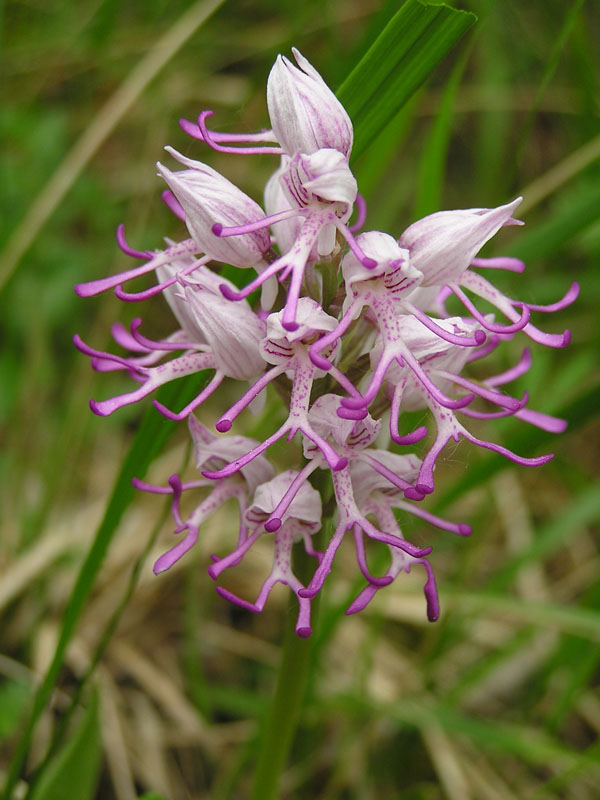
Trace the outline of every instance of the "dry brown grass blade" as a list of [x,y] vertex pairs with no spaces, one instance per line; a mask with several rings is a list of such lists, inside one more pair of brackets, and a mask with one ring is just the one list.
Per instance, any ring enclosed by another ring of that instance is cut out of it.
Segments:
[[119,699],[118,692],[110,676],[106,670],[99,670],[101,692],[100,695],[102,719],[103,723],[101,727],[104,751],[114,790],[117,800],[136,800],[137,794],[128,756],[123,721],[119,708]]
[[140,61],[101,109],[58,167],[31,205],[26,215],[9,240],[0,258],[0,291],[11,276],[41,229],[75,181],[83,169],[122,118],[152,80],[201,25],[223,4],[226,0],[201,0],[192,5],[166,32]]
[[130,644],[121,640],[113,640],[110,647],[109,656],[116,664],[117,668],[132,676],[139,684],[164,710],[167,715],[181,728],[192,733],[197,743],[201,744],[210,752],[214,750],[215,742],[209,731],[208,726],[203,723],[192,705],[185,696],[175,681],[163,671],[147,659],[144,654]]
[[448,800],[472,800],[473,796],[465,778],[462,761],[449,738],[440,726],[434,723],[430,723],[421,727],[421,734],[433,765]]

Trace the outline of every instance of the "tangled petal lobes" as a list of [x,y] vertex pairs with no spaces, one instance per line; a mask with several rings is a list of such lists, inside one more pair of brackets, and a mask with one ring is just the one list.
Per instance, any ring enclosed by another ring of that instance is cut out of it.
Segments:
[[[508,318],[517,323],[519,316],[513,306],[514,302],[508,298],[480,275],[467,271],[461,277],[461,285],[470,290],[495,306]],[[542,332],[529,322],[523,329],[524,333],[529,336],[532,340],[549,347],[560,348],[567,346],[572,338],[569,330],[565,330],[563,334],[550,334]],[[565,297],[569,297],[573,287],[571,288]]]
[[214,150],[220,152],[240,154],[270,154],[283,155],[283,151],[281,147],[232,147],[219,144],[220,141],[274,141],[270,138],[255,138],[263,136],[263,134],[257,134],[254,139],[250,138],[253,136],[234,139],[225,134],[218,134],[208,130],[206,126],[206,119],[214,114],[211,110],[205,110],[198,116],[198,127],[200,131],[202,140]]
[[212,357],[205,354],[197,354],[195,355],[185,355],[157,367],[146,369],[147,378],[139,389],[132,392],[121,395],[102,401],[90,400],[90,409],[99,416],[107,416],[122,407],[138,401],[149,395],[161,385],[184,376],[194,374],[210,366]]
[[129,280],[154,271],[159,267],[168,264],[181,256],[192,255],[198,252],[198,247],[192,238],[175,245],[156,255],[145,264],[139,267],[108,277],[76,285],[73,290],[79,297],[87,297],[94,296],[108,289],[113,289],[117,286]]
[[224,375],[217,371],[211,380],[203,390],[187,405],[179,412],[173,412],[157,400],[153,400],[152,403],[156,410],[168,419],[175,421],[180,421],[187,418],[194,409],[198,408],[220,385],[224,379]]

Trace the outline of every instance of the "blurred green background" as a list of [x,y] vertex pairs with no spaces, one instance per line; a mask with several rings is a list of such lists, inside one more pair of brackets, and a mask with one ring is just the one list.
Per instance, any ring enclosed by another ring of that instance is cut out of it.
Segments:
[[[573,342],[565,352],[533,347],[534,367],[517,388],[530,390],[532,408],[569,418],[569,430],[557,439],[503,419],[495,438],[526,456],[555,451],[552,463],[531,471],[462,446],[446,451],[431,509],[472,524],[475,534],[466,542],[436,534],[434,557],[444,615],[434,626],[425,622],[420,575],[403,576],[358,617],[344,618],[343,611],[358,586],[350,546],[342,551],[323,600],[307,696],[282,797],[512,800],[530,798],[598,798],[600,705],[597,693],[600,641],[598,521],[598,305],[600,301],[600,3],[551,0],[462,0],[480,19],[354,166],[369,212],[367,226],[399,235],[412,221],[439,208],[494,207],[522,193],[525,227],[500,233],[487,253],[516,255],[528,261],[524,275],[499,274],[496,283],[516,298],[537,303],[552,303],[577,279],[583,291],[575,306],[538,322],[546,330],[572,329]],[[113,231],[124,221],[129,242],[138,249],[160,247],[164,236],[183,238],[182,226],[164,209],[154,166],[167,143],[216,167],[258,200],[274,164],[268,157],[238,158],[213,153],[181,132],[177,119],[212,107],[216,129],[251,132],[267,125],[264,83],[276,54],[297,45],[335,89],[396,10],[399,2],[324,0],[191,3],[187,0],[46,2],[26,0],[2,6],[3,103],[1,116],[0,231],[0,472],[2,535],[0,541],[0,773],[6,773],[36,685],[53,657],[68,597],[143,409],[130,407],[104,420],[90,414],[86,400],[109,396],[125,384],[115,375],[95,376],[70,341],[76,332],[99,349],[108,345],[110,323],[136,315],[109,295],[81,301],[72,284],[123,270],[127,260],[116,247]],[[152,792],[169,799],[246,797],[254,759],[257,726],[271,692],[287,595],[275,592],[263,615],[252,617],[219,599],[206,572],[209,554],[233,537],[229,507],[207,525],[196,552],[166,575],[152,576],[152,559],[167,546],[172,526],[155,498],[139,496],[124,519],[71,642],[56,690],[30,739],[21,794],[41,763],[30,797],[127,800]],[[181,426],[150,471],[158,484],[185,464],[186,426]],[[268,549],[249,559],[234,588],[252,597],[269,557]],[[158,300],[143,305],[147,333],[169,333],[170,317]],[[501,369],[516,359],[523,341],[508,346]],[[418,540],[425,535],[414,520],[405,529]]]

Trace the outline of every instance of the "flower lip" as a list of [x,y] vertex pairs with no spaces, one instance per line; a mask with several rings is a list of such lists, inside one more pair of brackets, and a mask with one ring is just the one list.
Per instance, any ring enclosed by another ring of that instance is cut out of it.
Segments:
[[[255,440],[242,436],[233,436],[219,437],[214,435],[193,416],[188,417],[188,424],[194,447],[194,458],[196,468],[200,470],[207,468],[217,468],[242,455],[250,448],[258,444]],[[259,485],[271,479],[274,475],[274,469],[265,456],[259,456],[239,470],[247,483],[249,492],[254,492]]]
[[[258,486],[255,493],[253,501],[246,513],[245,518],[250,525],[262,525],[277,507],[287,490],[298,475],[296,470],[290,469],[276,475],[273,479]],[[308,483],[304,481],[280,519],[282,523],[291,518],[301,523],[312,533],[318,531],[321,526],[322,503],[319,493]]]

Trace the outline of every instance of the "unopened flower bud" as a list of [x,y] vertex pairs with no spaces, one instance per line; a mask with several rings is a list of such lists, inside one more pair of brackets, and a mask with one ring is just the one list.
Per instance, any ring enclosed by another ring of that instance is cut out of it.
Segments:
[[252,267],[259,263],[270,246],[270,236],[266,228],[228,238],[221,238],[212,231],[215,225],[231,227],[243,226],[261,221],[266,217],[261,207],[232,183],[210,167],[202,163],[185,158],[170,148],[166,149],[189,169],[172,172],[161,164],[156,164],[159,172],[185,211],[187,227],[199,249],[215,260],[222,261],[238,267]]
[[196,323],[202,332],[206,341],[209,345],[218,367],[226,376],[245,381],[263,372],[265,365],[259,350],[259,344],[265,333],[265,324],[249,307],[246,303],[233,303],[204,289],[185,286],[184,295]]
[[409,251],[412,265],[425,275],[421,286],[443,285],[459,280],[483,245],[505,224],[522,224],[512,219],[512,214],[521,202],[523,198],[518,198],[510,203],[493,209],[464,209],[436,212],[412,224],[400,237],[399,245]]
[[269,75],[267,86],[267,101],[273,132],[286,153],[291,156],[299,152],[310,154],[322,148],[331,148],[341,152],[347,160],[352,149],[353,129],[349,116],[339,101],[320,75],[296,48],[291,50],[300,69],[292,64],[286,57],[279,55]]

